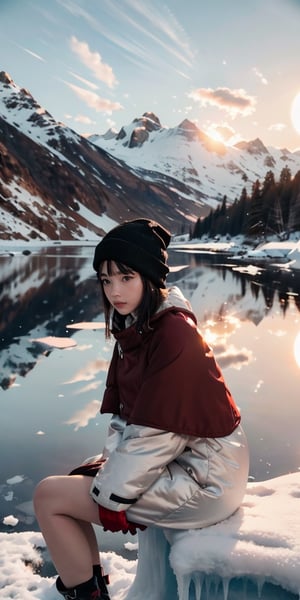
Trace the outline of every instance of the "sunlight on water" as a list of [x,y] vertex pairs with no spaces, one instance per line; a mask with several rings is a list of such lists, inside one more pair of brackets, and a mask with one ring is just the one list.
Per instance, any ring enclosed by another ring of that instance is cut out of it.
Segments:
[[296,337],[294,345],[294,353],[296,362],[299,368],[300,368],[300,332],[299,332]]

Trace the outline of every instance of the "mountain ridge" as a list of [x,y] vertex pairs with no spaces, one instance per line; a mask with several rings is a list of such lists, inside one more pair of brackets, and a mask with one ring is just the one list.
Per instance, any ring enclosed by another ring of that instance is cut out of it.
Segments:
[[272,169],[276,179],[284,167],[289,166],[293,177],[300,168],[300,153],[266,147],[260,139],[240,142],[233,147],[227,147],[222,142],[214,140],[186,118],[178,126],[171,128],[163,126],[155,113],[147,112],[116,132],[109,130],[103,135],[82,136],[62,123],[56,121],[49,112],[38,104],[29,91],[16,85],[10,75],[2,71],[0,75],[0,235],[2,239],[81,240],[92,240],[102,235],[115,224],[124,220],[144,216],[158,220],[174,234],[188,231],[199,217],[205,216],[219,205],[225,195],[229,204],[234,202],[240,195],[244,186],[249,193],[253,184],[257,179],[263,180],[267,171]]
[[[250,194],[253,185],[257,179],[263,180],[268,170],[273,170],[275,178],[279,179],[282,168],[289,167],[293,177],[300,169],[299,152],[292,152],[285,148],[281,149],[266,146],[259,137],[249,141],[241,141],[230,147],[210,137],[186,118],[177,127],[167,128],[162,126],[154,113],[144,113],[140,119],[135,119],[115,133],[110,130],[103,135],[92,135],[92,142],[125,162],[133,171],[143,175],[145,179],[152,177],[154,172],[157,182],[167,173],[188,188],[190,197],[203,201],[209,209],[216,208],[225,195],[230,204],[240,197],[244,186]],[[156,127],[148,126],[155,121]]]
[[103,235],[107,229],[123,220],[143,216],[159,220],[173,232],[197,218],[198,204],[193,200],[181,198],[170,178],[167,185],[154,181],[145,181],[137,174],[132,172],[122,161],[96,146],[69,128],[55,121],[48,111],[42,108],[27,90],[18,87],[7,73],[1,71],[0,76],[0,235],[2,239],[55,239],[67,240],[94,239]]

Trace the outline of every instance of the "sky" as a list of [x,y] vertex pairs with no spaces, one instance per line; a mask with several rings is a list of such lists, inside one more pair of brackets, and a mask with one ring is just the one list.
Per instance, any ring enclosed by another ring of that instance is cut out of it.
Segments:
[[300,38],[299,34],[300,0],[252,0],[248,3],[236,0],[70,0],[0,0],[0,69],[8,72],[16,84],[29,90],[37,101],[57,119],[81,134],[103,134],[111,127],[118,130],[146,112],[155,112],[164,127],[175,127],[187,118],[208,134],[229,144],[259,137],[265,145],[295,150],[300,148]]
[[[210,577],[220,576],[225,600],[227,587],[232,577],[240,577],[240,597],[244,597],[245,576],[249,576],[254,582],[253,588],[247,588],[247,600],[260,597],[257,593],[266,581],[298,595],[300,588],[299,556],[300,550],[300,519],[299,515],[300,477],[299,472],[260,482],[248,484],[243,504],[233,516],[219,524],[200,530],[175,533],[169,558],[172,567],[179,577],[187,576],[188,582],[192,573],[200,569]],[[3,521],[9,531],[0,533],[0,599],[14,598],[18,600],[58,600],[55,588],[55,577],[47,578],[33,572],[29,563],[39,564],[42,556],[36,547],[44,547],[44,540],[39,532],[13,532],[17,519],[8,512]],[[139,569],[132,591],[127,594],[136,574],[137,561],[126,559],[112,552],[100,553],[105,572],[109,573],[111,583],[109,587],[111,600],[137,600],[145,597],[149,600],[160,598],[164,600],[174,600],[174,592],[169,598],[161,578],[162,568],[157,569],[157,562],[162,563],[161,540],[155,538],[155,532],[148,529],[140,534],[139,553]],[[291,600],[291,595],[280,592],[280,588],[276,587],[268,591],[267,599]],[[136,549],[136,536],[125,544],[128,550]],[[10,480],[11,487],[16,493],[20,478],[15,477]],[[150,540],[153,552],[148,556],[145,551]],[[188,597],[183,593],[180,600]],[[211,591],[210,598],[215,598]]]

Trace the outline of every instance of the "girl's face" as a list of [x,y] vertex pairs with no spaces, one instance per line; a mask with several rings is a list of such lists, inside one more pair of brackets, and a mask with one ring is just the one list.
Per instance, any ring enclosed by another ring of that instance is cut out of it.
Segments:
[[108,272],[107,262],[104,262],[99,273],[99,277],[101,281],[105,295],[112,307],[120,314],[124,316],[134,312],[141,303],[144,291],[143,281],[139,273],[135,271],[131,271],[125,274],[119,271],[117,266],[114,262],[110,263],[112,268],[110,276]]

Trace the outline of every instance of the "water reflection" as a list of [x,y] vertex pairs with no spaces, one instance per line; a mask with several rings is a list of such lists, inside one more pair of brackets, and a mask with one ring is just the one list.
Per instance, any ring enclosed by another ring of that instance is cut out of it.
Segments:
[[39,355],[46,350],[35,344],[29,340],[48,335],[55,336],[72,335],[66,328],[66,324],[83,319],[92,321],[99,313],[101,299],[95,292],[95,277],[91,269],[91,262],[88,249],[83,249],[79,247],[71,248],[54,247],[50,250],[44,249],[39,253],[28,256],[0,257],[1,272],[0,279],[0,344],[1,354],[6,356],[6,361],[1,360],[1,388],[6,389],[14,382],[16,374],[24,376],[33,368]]
[[[36,482],[46,474],[66,472],[85,458],[101,451],[109,417],[99,415],[99,407],[105,383],[106,372],[113,346],[105,341],[103,328],[99,328],[103,316],[95,276],[91,268],[93,248],[75,246],[46,249],[29,256],[0,257],[0,392],[1,410],[0,453],[1,468],[0,489],[0,528],[8,530],[2,523],[4,515],[13,514],[20,520],[16,529],[36,528],[31,503],[32,490]],[[300,275],[280,268],[249,267],[217,255],[190,254],[170,251],[170,260],[173,270],[169,276],[169,284],[177,283],[191,302],[199,321],[200,328],[213,348],[229,386],[242,411],[244,427],[249,438],[251,462],[251,477],[265,479],[300,469],[299,411],[300,345]],[[70,348],[53,347],[34,341],[47,337],[71,338],[74,343]],[[94,322],[90,328],[77,325],[81,322]]]

